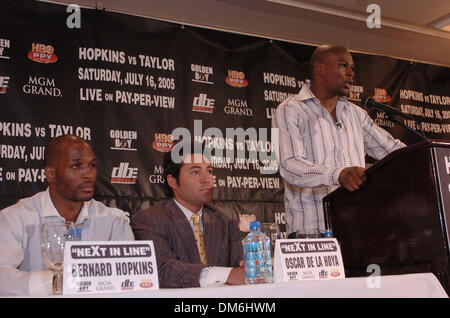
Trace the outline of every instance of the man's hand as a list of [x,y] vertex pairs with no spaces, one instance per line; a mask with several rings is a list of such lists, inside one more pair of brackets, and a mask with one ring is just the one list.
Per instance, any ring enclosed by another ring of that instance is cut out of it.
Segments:
[[226,284],[231,285],[245,285],[245,276],[244,261],[241,261],[238,267],[233,268],[230,273],[226,282]]
[[366,181],[365,169],[360,167],[349,167],[344,169],[343,169],[339,175],[338,180],[341,185],[347,190],[352,192],[358,190],[361,185],[364,181]]

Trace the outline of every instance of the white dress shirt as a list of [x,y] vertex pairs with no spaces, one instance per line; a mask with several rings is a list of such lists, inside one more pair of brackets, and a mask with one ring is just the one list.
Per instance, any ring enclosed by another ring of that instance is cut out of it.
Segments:
[[[208,266],[202,270],[200,276],[199,281],[200,287],[207,287],[221,285],[225,284],[232,269],[232,267]],[[177,206],[179,207],[186,217],[191,227],[194,231],[194,227],[192,219],[193,212],[181,205],[177,200],[173,199]],[[203,232],[203,224],[202,213],[203,207],[196,213],[200,215],[200,225]]]
[[338,98],[336,107],[337,123],[314,95],[307,84],[302,87],[299,94],[291,96],[277,107],[272,123],[273,128],[279,128],[280,172],[285,184],[285,205],[287,234],[297,231],[308,233],[311,229],[325,230],[322,202],[323,197],[336,189],[339,185],[338,176],[344,168],[354,166],[365,167],[365,157],[366,153],[376,159],[380,159],[393,151],[406,146],[402,142],[392,137],[388,132],[377,126],[364,109],[351,103],[344,97]]
[[[0,211],[0,295],[40,295],[51,294],[53,273],[45,268],[42,258],[40,243],[41,230],[43,223],[51,221],[64,220],[57,211],[51,200],[48,189],[32,196],[20,200],[15,204]],[[81,241],[126,241],[135,240],[129,224],[129,219],[123,210],[115,208],[110,208],[93,199],[84,203],[75,223],[76,227],[81,230]]]

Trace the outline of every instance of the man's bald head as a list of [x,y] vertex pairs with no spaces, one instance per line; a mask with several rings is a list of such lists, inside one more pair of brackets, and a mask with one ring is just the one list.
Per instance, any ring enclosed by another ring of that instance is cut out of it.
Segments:
[[44,156],[45,158],[45,167],[50,166],[55,166],[57,163],[60,156],[61,150],[63,145],[78,144],[82,144],[82,143],[86,144],[90,147],[88,143],[85,140],[78,136],[68,134],[70,135],[65,135],[54,138],[50,140],[46,147]]
[[310,59],[311,73],[312,78],[314,78],[315,72],[315,64],[318,62],[324,62],[324,61],[329,55],[333,54],[337,54],[349,51],[344,47],[340,45],[334,45],[326,44],[320,46],[315,49]]

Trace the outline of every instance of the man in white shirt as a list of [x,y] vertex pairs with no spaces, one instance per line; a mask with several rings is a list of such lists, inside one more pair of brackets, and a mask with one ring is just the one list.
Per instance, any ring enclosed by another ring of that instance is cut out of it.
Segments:
[[321,199],[341,185],[349,191],[356,191],[366,179],[365,170],[365,153],[376,159],[381,159],[389,153],[405,146],[404,144],[376,125],[365,110],[353,104],[346,99],[353,83],[354,71],[354,63],[351,55],[344,47],[336,45],[322,45],[315,50],[311,58],[312,79],[310,85],[304,85],[298,95],[293,95],[279,105],[273,118],[272,127],[279,128],[280,172],[285,184],[285,205],[287,233],[292,238],[297,231],[301,234],[319,234],[314,232],[323,231],[325,226]]
[[[211,163],[200,153],[186,153],[181,163],[175,163],[169,151],[164,157],[164,173],[166,185],[172,198],[164,202],[160,202],[148,209],[137,212],[134,216],[131,223],[136,239],[147,240],[153,240],[157,259],[160,286],[170,288],[193,287],[203,287],[224,284],[245,284],[244,276],[242,243],[243,233],[239,231],[237,218],[232,219],[208,204],[211,200],[214,186],[214,178]],[[199,221],[194,220],[199,216]]]
[[72,135],[66,135],[52,139],[47,146],[45,154],[45,173],[49,186],[47,190],[21,200],[15,204],[0,211],[0,295],[44,295],[51,294],[53,289],[53,273],[45,268],[42,258],[40,243],[40,235],[43,223],[53,221],[73,221],[81,235],[81,241],[135,240],[129,224],[129,219],[122,210],[107,207],[102,203],[92,199],[94,192],[94,185],[97,175],[95,154],[89,144],[79,137]]

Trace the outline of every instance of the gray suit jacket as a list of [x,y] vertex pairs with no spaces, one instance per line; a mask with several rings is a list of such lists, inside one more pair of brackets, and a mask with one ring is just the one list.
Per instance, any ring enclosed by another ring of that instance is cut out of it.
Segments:
[[[167,201],[158,203],[148,209],[139,211],[133,217],[131,224],[136,240],[152,240],[155,247],[160,287],[174,288],[187,287],[198,287],[201,270],[207,266],[201,263],[193,231],[186,217],[172,199]],[[236,219],[231,219],[218,210],[205,204],[202,214],[205,242],[209,266],[218,266],[233,267],[238,266],[243,257],[242,245],[241,240],[243,235],[239,229]]]

